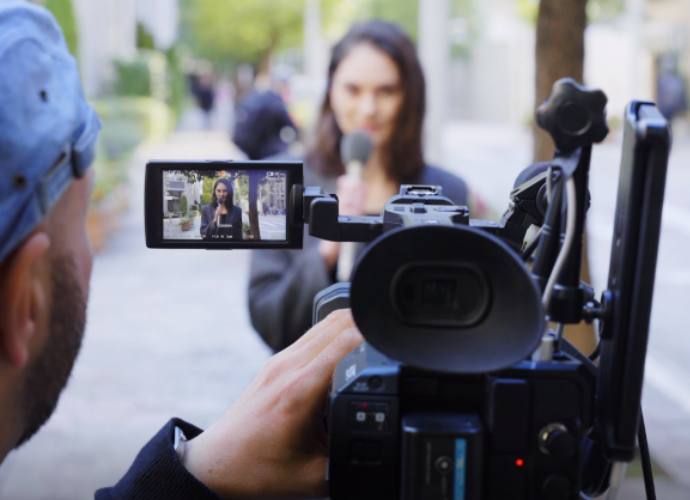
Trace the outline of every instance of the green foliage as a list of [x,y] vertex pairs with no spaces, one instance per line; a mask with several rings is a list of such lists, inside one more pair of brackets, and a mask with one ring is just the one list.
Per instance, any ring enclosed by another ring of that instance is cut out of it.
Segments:
[[187,87],[185,77],[180,64],[179,50],[177,46],[173,46],[165,52],[167,64],[168,99],[167,100],[176,118],[180,117],[184,107]]
[[234,186],[234,204],[239,206],[241,200],[249,200],[249,181],[248,176],[244,175],[240,175],[235,181]]
[[622,14],[625,8],[625,0],[589,0],[587,6],[587,14],[590,22],[603,22],[611,20]]
[[186,217],[188,214],[188,209],[189,209],[187,196],[183,195],[182,195],[180,199],[180,210]]
[[151,96],[151,77],[148,65],[143,59],[137,59],[132,61],[114,61],[114,67],[116,76],[113,90],[116,95],[123,96]]
[[418,12],[419,8],[418,4],[418,0],[367,0],[364,4],[363,15],[367,18],[374,18],[383,19],[400,25],[411,38],[415,41],[417,40]]
[[165,55],[158,51],[146,50],[140,50],[134,58],[126,61],[115,61],[114,65],[116,76],[113,91],[117,96],[149,96],[167,102],[169,97],[168,82],[168,63]]
[[201,204],[202,206],[211,203],[212,199],[212,192],[213,186],[215,179],[211,177],[203,177],[202,183]]
[[136,26],[136,45],[138,49],[155,50],[155,45],[153,36],[143,23],[138,22]]
[[531,25],[536,26],[537,19],[539,6],[539,0],[517,0],[517,9],[518,13],[524,20],[528,21]]
[[[345,4],[341,3],[335,5],[331,2],[322,2],[322,15],[327,26],[333,28],[336,24],[338,29],[326,29],[336,36],[342,35],[353,22],[374,18],[382,19],[399,24],[416,43],[418,35],[418,29],[420,1],[434,1],[432,0],[360,0],[356,2],[352,1]],[[467,21],[470,26],[470,30],[474,29],[475,5],[479,0],[451,0],[451,19],[461,18]],[[466,52],[468,47],[457,47],[453,44],[453,52],[459,51]],[[464,44],[469,44],[474,34],[470,33]],[[329,18],[330,14],[334,18]]]
[[222,0],[182,0],[181,5],[182,36],[186,43],[190,45],[195,55],[220,63],[239,63],[244,62],[257,64],[265,61],[275,50],[300,44],[302,35],[304,0],[234,0],[230,2]]
[[78,53],[78,44],[79,40],[78,33],[78,28],[73,6],[71,0],[46,0],[44,5],[48,10],[52,12],[63,31],[69,51],[77,58]]
[[154,50],[140,50],[134,58],[126,61],[114,61],[116,78],[113,87],[113,93],[119,96],[138,96],[153,97],[167,103],[173,111],[175,118],[179,118],[184,107],[186,94],[186,84],[184,75],[181,68],[177,47],[173,46],[165,52]]

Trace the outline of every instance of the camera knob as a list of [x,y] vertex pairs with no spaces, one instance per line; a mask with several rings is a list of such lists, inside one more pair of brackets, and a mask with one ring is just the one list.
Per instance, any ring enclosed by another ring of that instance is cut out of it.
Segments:
[[576,451],[576,443],[575,439],[565,426],[560,423],[552,423],[541,429],[538,436],[539,444],[539,449],[545,454],[558,459],[566,459],[571,457]]
[[605,110],[607,101],[607,97],[601,90],[588,88],[578,83],[573,78],[564,78],[555,82],[550,97],[538,109],[536,113],[537,123],[550,134],[559,152],[568,153],[578,148],[600,142],[605,138],[608,133]]

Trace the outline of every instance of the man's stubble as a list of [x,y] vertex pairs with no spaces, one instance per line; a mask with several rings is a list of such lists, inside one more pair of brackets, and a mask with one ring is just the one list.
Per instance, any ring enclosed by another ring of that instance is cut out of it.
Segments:
[[61,393],[68,380],[80,348],[85,327],[86,309],[86,293],[82,291],[76,278],[75,266],[71,257],[64,255],[53,257],[51,282],[52,286],[52,302],[48,337],[42,350],[28,368],[20,400],[23,434],[17,445],[19,446],[31,438],[49,418],[55,409]]

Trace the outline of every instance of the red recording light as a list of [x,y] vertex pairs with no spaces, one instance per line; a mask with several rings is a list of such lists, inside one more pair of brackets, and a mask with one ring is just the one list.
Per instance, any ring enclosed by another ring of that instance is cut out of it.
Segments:
[[525,464],[525,463],[524,459],[520,458],[516,458],[515,462],[515,466],[519,468],[523,467]]

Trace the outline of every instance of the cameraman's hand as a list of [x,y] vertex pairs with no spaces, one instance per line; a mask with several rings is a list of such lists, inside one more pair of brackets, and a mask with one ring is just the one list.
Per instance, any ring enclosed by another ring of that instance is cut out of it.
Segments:
[[219,421],[187,444],[183,462],[191,473],[222,497],[243,498],[247,497],[264,498],[317,495],[326,495],[325,477],[327,454],[327,442],[322,420],[324,404],[336,364],[363,340],[356,328],[349,310],[337,310],[313,327],[295,343],[271,358],[250,385]]

